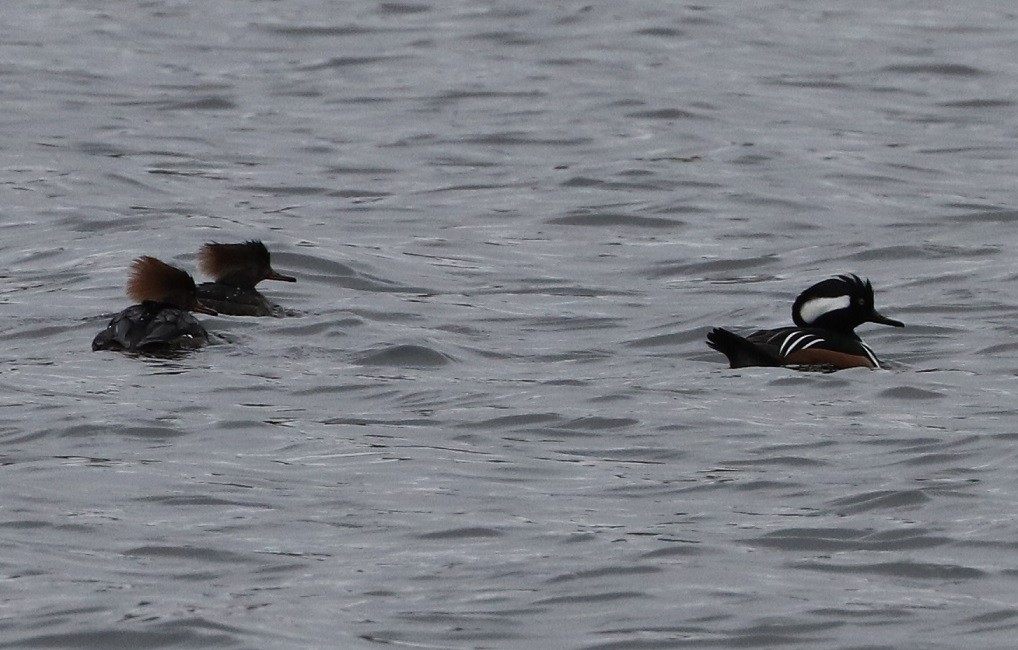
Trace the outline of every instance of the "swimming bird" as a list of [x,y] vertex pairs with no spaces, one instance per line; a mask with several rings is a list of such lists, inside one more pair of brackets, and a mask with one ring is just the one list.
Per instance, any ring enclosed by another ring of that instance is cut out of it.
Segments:
[[902,322],[883,316],[875,309],[873,288],[870,282],[851,273],[827,279],[808,288],[797,297],[792,308],[794,327],[758,331],[744,337],[723,328],[714,328],[707,336],[707,345],[725,354],[732,368],[755,366],[792,366],[804,369],[832,371],[852,367],[880,368],[881,364],[874,352],[853,330],[863,323],[869,322],[903,328]]
[[274,316],[278,310],[254,288],[262,280],[296,282],[296,278],[278,273],[272,269],[269,252],[261,241],[251,240],[246,242],[234,244],[206,243],[198,252],[198,266],[202,272],[214,278],[214,281],[200,284],[197,288],[198,298],[204,303],[224,314],[247,316]]
[[194,279],[186,272],[148,255],[133,260],[126,288],[127,295],[138,303],[118,313],[92,341],[92,350],[113,350],[149,352],[161,352],[184,348],[196,348],[208,342],[207,331],[189,312],[192,311],[215,315],[216,311],[197,301]]

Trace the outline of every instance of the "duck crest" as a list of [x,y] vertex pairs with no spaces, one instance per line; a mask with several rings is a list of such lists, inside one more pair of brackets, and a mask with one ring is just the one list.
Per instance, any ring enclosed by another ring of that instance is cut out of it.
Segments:
[[791,366],[803,369],[821,369],[834,370],[852,367],[880,368],[880,363],[873,351],[855,333],[855,328],[866,322],[902,327],[903,323],[883,316],[874,308],[874,295],[872,283],[853,274],[845,274],[824,280],[809,287],[796,298],[792,310],[795,326],[755,332],[746,336],[739,336],[723,328],[715,328],[708,333],[707,340],[709,346],[725,354],[733,368],[749,366]]
[[844,274],[820,282],[803,291],[797,298],[792,307],[793,322],[800,327],[817,327],[844,332],[851,332],[859,325],[867,321],[874,312],[874,295],[871,283],[853,274]]
[[129,297],[139,303],[149,301],[166,304],[180,309],[189,310],[194,301],[195,285],[193,278],[186,272],[150,256],[142,256],[132,262],[130,274],[125,291]]
[[132,262],[125,292],[138,303],[125,309],[111,319],[106,328],[97,334],[92,343],[92,350],[116,350],[147,353],[166,352],[198,347],[208,342],[208,333],[188,311],[195,311],[216,315],[215,311],[197,301],[195,282],[189,274],[154,257],[142,256]]
[[253,290],[257,284],[264,280],[273,280],[291,282],[296,282],[296,278],[278,273],[272,268],[269,251],[260,240],[250,240],[239,244],[223,244],[212,242],[203,245],[198,254],[198,264],[201,271],[214,278],[214,282],[221,284],[248,290]]
[[198,267],[202,272],[218,281],[235,276],[244,277],[242,287],[249,283],[252,288],[261,278],[258,274],[271,267],[269,252],[261,240],[250,240],[246,242],[234,244],[224,244],[213,242],[205,244],[198,253]]

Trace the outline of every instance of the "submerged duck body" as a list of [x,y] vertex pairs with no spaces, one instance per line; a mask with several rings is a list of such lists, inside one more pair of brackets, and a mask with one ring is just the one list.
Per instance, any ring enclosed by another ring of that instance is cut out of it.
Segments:
[[92,342],[92,350],[116,350],[132,352],[161,352],[200,347],[209,341],[205,328],[188,312],[195,311],[216,315],[215,311],[197,301],[194,282],[190,275],[155,258],[145,256],[133,261],[127,287],[127,295],[140,302],[118,313],[103,331],[99,332]]
[[870,322],[903,328],[902,322],[882,316],[875,308],[872,284],[854,275],[841,275],[818,283],[801,293],[793,305],[793,327],[757,331],[747,336],[741,336],[723,328],[714,328],[707,336],[707,344],[727,357],[732,368],[755,366],[786,366],[829,371],[855,367],[881,368],[881,364],[875,353],[853,330],[863,323]]
[[215,309],[220,313],[238,316],[274,316],[282,312],[280,308],[267,300],[260,292],[253,288],[244,288],[216,282],[208,282],[197,285],[198,294],[202,302]]
[[200,347],[208,342],[208,333],[202,326],[189,312],[150,300],[127,308],[113,318],[107,328],[98,334],[92,342],[92,350],[154,351]]
[[269,252],[261,241],[252,240],[238,244],[221,244],[213,242],[204,245],[198,253],[198,264],[202,272],[214,278],[212,282],[203,283],[197,286],[197,294],[200,301],[224,314],[247,316],[276,316],[281,310],[266,299],[255,287],[260,281],[269,280],[296,282],[296,278],[278,273],[272,268]]

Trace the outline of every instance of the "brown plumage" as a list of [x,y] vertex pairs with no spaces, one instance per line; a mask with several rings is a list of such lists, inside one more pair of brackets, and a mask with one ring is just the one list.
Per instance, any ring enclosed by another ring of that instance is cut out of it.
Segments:
[[167,264],[156,258],[149,256],[142,256],[132,262],[130,275],[126,287],[126,293],[132,299],[140,303],[148,301],[167,305],[178,309],[213,314],[217,313],[198,302],[194,280],[189,274],[182,270]]
[[755,366],[786,366],[808,369],[834,370],[857,367],[880,368],[881,364],[875,354],[853,330],[860,325],[868,322],[898,327],[904,327],[902,322],[885,317],[875,309],[872,283],[855,275],[845,274],[819,282],[802,292],[795,301],[792,309],[795,326],[762,330],[741,337],[723,328],[714,328],[707,335],[707,344],[727,357],[732,368]]
[[217,283],[248,289],[252,289],[263,280],[273,280],[295,282],[296,278],[277,273],[272,269],[269,251],[261,241],[251,240],[243,243],[234,244],[206,243],[198,252],[198,266],[201,271],[215,279]]
[[808,368],[829,368],[833,370],[860,367],[873,368],[877,365],[867,356],[854,354],[819,348],[811,348],[790,353],[783,358],[781,365],[790,366],[798,366]]
[[155,354],[199,347],[209,341],[207,331],[188,311],[195,311],[215,315],[216,311],[198,301],[194,280],[189,274],[150,256],[142,256],[132,262],[125,292],[138,303],[125,309],[111,319],[106,328],[97,334],[92,343],[92,350],[115,350]]

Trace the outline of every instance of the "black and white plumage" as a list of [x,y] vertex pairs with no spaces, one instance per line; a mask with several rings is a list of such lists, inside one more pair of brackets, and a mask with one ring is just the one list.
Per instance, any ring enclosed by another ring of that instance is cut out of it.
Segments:
[[874,308],[874,295],[871,283],[854,275],[841,275],[815,284],[800,294],[792,306],[794,327],[758,331],[743,337],[722,328],[715,328],[707,336],[708,345],[726,355],[732,368],[752,366],[790,366],[823,370],[835,370],[853,367],[881,368],[880,362],[871,348],[864,343],[854,330],[865,321],[902,328],[903,323],[883,316]]

